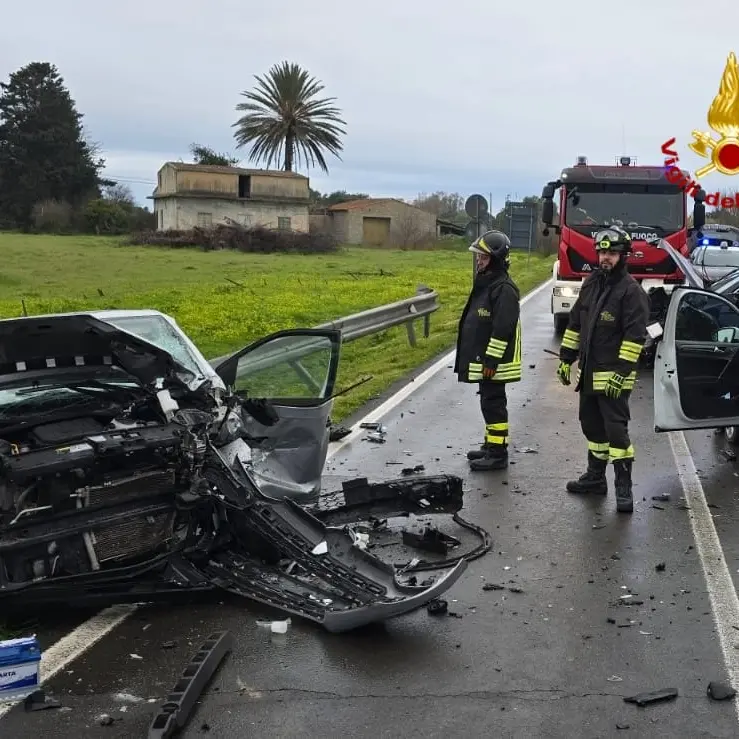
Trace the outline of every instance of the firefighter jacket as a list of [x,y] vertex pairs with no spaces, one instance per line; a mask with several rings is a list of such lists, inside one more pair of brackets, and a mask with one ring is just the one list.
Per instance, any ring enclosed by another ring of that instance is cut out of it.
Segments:
[[579,365],[575,389],[589,392],[602,393],[612,375],[617,374],[624,378],[623,387],[625,391],[633,389],[636,378],[636,366],[646,339],[646,328],[649,316],[649,301],[647,295],[636,280],[621,265],[609,274],[596,269],[583,283],[579,295],[571,311],[568,326],[564,333],[560,349],[560,360],[571,363],[579,359]]
[[483,272],[476,276],[473,287],[459,321],[454,371],[460,382],[478,383],[483,380],[483,367],[496,369],[495,375],[485,381],[505,383],[520,381],[522,374],[522,359],[519,290],[506,271]]

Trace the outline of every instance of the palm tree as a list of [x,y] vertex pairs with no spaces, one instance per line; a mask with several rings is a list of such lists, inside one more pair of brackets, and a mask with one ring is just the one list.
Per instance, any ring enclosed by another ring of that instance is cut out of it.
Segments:
[[257,82],[255,90],[241,93],[248,101],[237,105],[236,110],[245,113],[234,125],[237,148],[253,143],[248,157],[257,161],[266,159],[266,167],[270,168],[271,163],[282,160],[284,171],[292,171],[297,157],[298,164],[303,160],[329,173],[322,151],[327,150],[338,158],[343,147],[339,136],[345,132],[341,125],[346,123],[339,117],[341,111],[331,105],[335,98],[313,99],[325,87],[298,65],[285,61],[272,67],[264,78],[254,75]]

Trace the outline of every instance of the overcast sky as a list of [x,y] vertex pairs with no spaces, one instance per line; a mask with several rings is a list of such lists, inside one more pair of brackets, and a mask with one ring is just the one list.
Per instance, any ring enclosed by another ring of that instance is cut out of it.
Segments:
[[[372,2],[281,0],[256,4],[253,0],[130,0],[120,4],[97,0],[39,0],[4,7],[0,39],[0,78],[34,60],[56,63],[92,137],[102,145],[109,175],[127,181],[142,204],[155,185],[157,170],[165,160],[190,160],[188,145],[195,142],[246,157],[247,150],[236,151],[232,128],[241,92],[282,59],[301,64],[325,84],[325,95],[335,96],[348,124],[341,162],[328,154],[329,176],[316,169],[308,171],[312,187],[324,192],[340,189],[407,198],[436,190],[491,193],[495,211],[507,196],[540,195],[542,186],[583,153],[594,163],[612,163],[618,154],[630,154],[644,164],[661,161],[660,146],[670,136],[677,137],[682,165],[693,171],[705,162],[686,148],[694,128],[708,131],[706,116],[730,51],[739,52],[739,6],[731,0],[699,4],[692,0],[621,0],[617,3],[579,0],[511,2],[500,0],[376,0]],[[705,188],[739,190],[739,178],[715,175],[704,178]]]

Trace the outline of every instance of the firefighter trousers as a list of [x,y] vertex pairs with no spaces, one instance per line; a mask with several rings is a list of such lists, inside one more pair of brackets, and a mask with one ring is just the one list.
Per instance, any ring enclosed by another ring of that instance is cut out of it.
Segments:
[[598,459],[611,462],[634,459],[634,450],[629,436],[628,425],[630,418],[629,400],[630,391],[624,392],[617,398],[609,398],[602,394],[581,391],[579,401],[579,418],[582,431],[588,443],[588,451]]
[[507,449],[509,433],[506,388],[505,383],[492,381],[481,381],[479,385],[480,404],[485,426],[485,443],[501,450]]

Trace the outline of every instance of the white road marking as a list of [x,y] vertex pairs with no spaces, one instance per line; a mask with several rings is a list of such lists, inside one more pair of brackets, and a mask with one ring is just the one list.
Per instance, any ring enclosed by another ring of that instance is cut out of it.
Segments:
[[[680,481],[687,503],[691,509],[689,516],[698,553],[703,569],[722,652],[732,686],[737,689],[739,685],[739,650],[734,648],[734,643],[739,641],[739,632],[733,626],[739,626],[739,599],[721,545],[690,450],[683,432],[677,431],[668,434]],[[739,721],[739,701],[734,701],[734,707]]]
[[[39,678],[42,683],[52,678],[88,650],[96,643],[114,629],[137,609],[136,604],[126,604],[108,608],[100,612],[70,632],[43,652],[39,670]],[[10,711],[18,702],[0,705],[0,718]]]
[[[45,650],[40,664],[40,680],[44,682],[52,678],[59,672],[83,654],[135,612],[140,607],[134,603],[105,609],[77,627],[53,645]],[[329,445],[327,459],[364,434],[364,430],[359,428],[360,423],[376,422],[396,407],[410,395],[446,367],[455,354],[454,349],[401,389],[373,411],[357,422],[351,434],[339,441]],[[522,297],[520,302],[522,306],[553,283],[550,279]],[[0,706],[0,718],[10,711],[16,703],[11,703]]]

